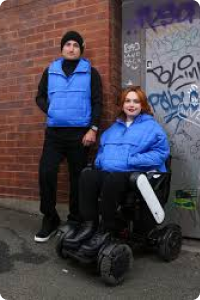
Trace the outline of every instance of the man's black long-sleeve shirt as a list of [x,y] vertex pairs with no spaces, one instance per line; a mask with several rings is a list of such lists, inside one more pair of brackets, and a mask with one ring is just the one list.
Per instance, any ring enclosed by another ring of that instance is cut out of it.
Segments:
[[[100,118],[101,114],[102,106],[102,85],[101,78],[97,70],[93,67],[91,69],[91,122],[90,127],[93,126],[99,127]],[[49,105],[48,100],[48,68],[46,68],[43,74],[39,84],[38,87],[38,92],[36,98],[36,102],[37,104],[44,113],[47,113]],[[79,61],[79,60],[72,61],[68,60],[64,60],[62,66],[63,72],[68,76],[74,71]]]

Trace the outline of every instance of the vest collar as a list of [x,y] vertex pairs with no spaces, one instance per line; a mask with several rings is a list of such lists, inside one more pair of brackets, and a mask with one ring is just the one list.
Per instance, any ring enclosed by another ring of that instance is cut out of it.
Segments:
[[[84,58],[81,58],[78,64],[72,74],[77,73],[91,73],[91,65],[90,61]],[[62,69],[62,65],[64,58],[62,57],[54,61],[54,62],[50,70],[50,73],[55,73],[66,76]]]

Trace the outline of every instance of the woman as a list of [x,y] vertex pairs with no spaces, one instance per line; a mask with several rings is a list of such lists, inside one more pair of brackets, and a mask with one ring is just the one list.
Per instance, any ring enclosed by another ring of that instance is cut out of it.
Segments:
[[[135,171],[143,172],[154,171],[166,172],[165,162],[169,155],[169,147],[166,135],[162,128],[153,117],[151,109],[147,101],[146,94],[137,86],[131,86],[122,93],[121,104],[121,111],[119,117],[113,125],[103,133],[101,137],[99,150],[95,162],[95,170],[87,170],[82,173],[80,180],[79,191],[80,197],[79,201],[80,205],[80,213],[84,222],[74,238],[69,239],[65,239],[65,244],[72,248],[77,248],[82,244],[82,249],[87,252],[95,253],[110,236],[115,229],[115,215],[118,204],[122,202],[126,195],[129,189],[129,182],[130,172]],[[98,198],[101,193],[101,206],[102,220],[98,229],[99,212],[98,205]]]

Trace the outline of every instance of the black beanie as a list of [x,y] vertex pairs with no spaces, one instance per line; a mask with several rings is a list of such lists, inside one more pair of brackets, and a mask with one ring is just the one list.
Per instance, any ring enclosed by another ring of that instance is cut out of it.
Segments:
[[84,41],[82,37],[78,32],[74,31],[69,31],[62,37],[61,42],[61,52],[64,46],[67,41],[71,40],[75,41],[79,44],[81,53],[82,54],[84,50]]

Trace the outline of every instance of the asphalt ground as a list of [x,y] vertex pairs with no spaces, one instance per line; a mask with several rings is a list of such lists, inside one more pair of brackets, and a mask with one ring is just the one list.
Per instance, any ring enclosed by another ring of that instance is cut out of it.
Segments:
[[163,300],[194,300],[200,295],[200,253],[182,250],[178,259],[170,263],[162,262],[155,253],[150,253],[143,250],[137,249],[134,255],[133,267],[126,280],[122,285],[115,287],[110,287],[106,286],[93,268],[81,264],[69,259],[64,260],[58,257],[55,251],[55,238],[44,244],[36,244],[33,239],[34,235],[40,226],[41,216],[31,214],[0,207],[0,293],[4,300],[46,300],[91,299],[108,300],[112,299]]

